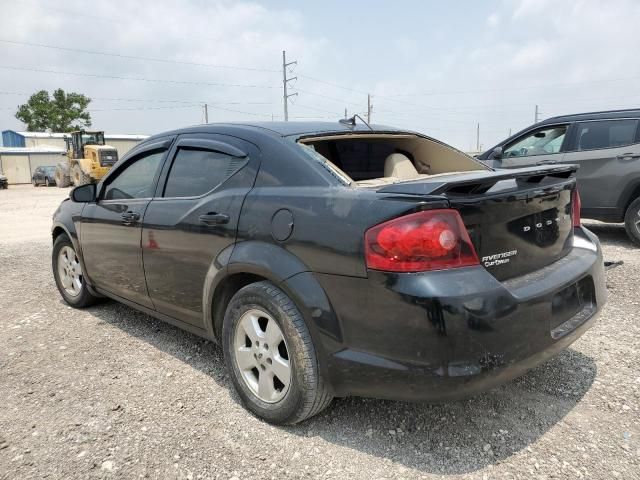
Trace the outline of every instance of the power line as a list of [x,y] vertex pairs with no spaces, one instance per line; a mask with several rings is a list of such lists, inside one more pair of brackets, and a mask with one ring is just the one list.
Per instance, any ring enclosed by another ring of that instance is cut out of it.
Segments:
[[151,107],[144,107],[122,108],[99,109],[95,109],[89,108],[88,111],[91,112],[97,112],[120,111],[140,111],[153,110],[176,109],[185,109],[197,107],[200,108],[200,104],[194,104],[192,105],[171,106]]
[[299,74],[299,78],[305,78],[313,81],[331,86],[356,93],[367,95],[368,93],[361,90],[354,89],[350,87],[343,86],[335,83],[307,75]]
[[295,105],[302,108],[321,112],[328,113],[335,115],[339,118],[341,114],[334,111],[323,109],[304,104],[296,103]]
[[203,82],[161,79],[154,79],[138,77],[127,77],[114,75],[94,74],[79,72],[69,72],[41,69],[29,67],[18,67],[14,66],[0,65],[0,69],[14,70],[19,71],[27,71],[43,73],[47,73],[85,77],[115,79],[119,80],[140,81],[156,83],[182,84],[187,85],[199,85],[225,87],[252,88],[262,88],[269,89],[280,88],[275,86],[248,84],[232,84],[209,82]]
[[301,93],[304,93],[310,95],[315,96],[342,103],[344,103],[357,106],[359,107],[363,105],[360,103],[353,102],[347,101],[343,99],[338,98],[316,93],[296,87],[296,90]]
[[386,95],[376,94],[376,96],[390,99],[394,97],[432,96],[445,95],[456,95],[469,93],[500,92],[518,90],[524,90],[546,88],[565,87],[569,87],[577,85],[599,83],[606,83],[630,80],[637,80],[640,76],[636,76],[632,77],[629,77],[613,79],[593,80],[539,85],[513,87],[509,87],[485,89],[462,90],[456,91],[427,92],[406,94],[388,94]]
[[[518,90],[524,90],[555,87],[568,87],[585,84],[618,82],[638,79],[640,76],[639,76],[612,79],[592,80],[528,86],[509,87],[488,89],[476,89],[453,91],[428,92],[408,94],[375,94],[377,98],[383,98],[395,102],[415,106],[416,104],[412,102],[404,102],[395,98],[396,97],[430,96],[447,95],[454,95],[470,93],[493,92],[498,92]],[[304,78],[341,89],[358,93],[365,95],[367,93],[363,91],[314,77],[300,74],[299,77]],[[454,110],[433,107],[421,106],[429,110],[452,111]],[[332,98],[325,96],[326,98],[338,101],[338,99]],[[565,103],[571,103],[566,100]],[[306,93],[312,94],[310,91]]]
[[[193,104],[189,105],[173,106],[149,107],[118,108],[98,109],[88,108],[89,113],[99,112],[122,111],[137,111],[160,110],[188,109],[191,108],[201,108],[201,104]],[[221,107],[212,105],[207,105],[211,108],[218,110],[246,115],[264,117],[270,117],[272,114],[262,114]],[[15,110],[17,107],[0,107],[0,110]]]
[[149,57],[132,55],[90,50],[53,45],[18,41],[4,39],[0,39],[1,43],[42,48],[52,49],[71,52],[87,54],[114,57],[126,59],[141,60],[172,64],[176,64],[214,68],[250,71],[259,71],[273,73],[278,71],[273,69],[269,69],[257,67],[247,67],[227,65],[203,63],[159,58],[155,57]]
[[[202,104],[191,104],[193,105],[177,106],[151,107],[123,108],[101,109],[89,109],[89,112],[97,112],[120,111],[139,111],[154,110],[175,109],[202,108]],[[272,114],[262,114],[227,108],[216,106],[209,104],[208,107],[213,109],[218,110],[246,115],[262,117],[270,117]]]
[[[210,105],[273,105],[275,102],[246,102],[242,101],[238,102],[223,102],[207,100],[184,100],[145,98],[134,98],[112,97],[96,97],[88,95],[92,101],[137,102],[164,103],[177,103],[190,104],[188,105],[206,103]],[[34,93],[0,91],[0,95],[13,95],[30,97]]]
[[[60,50],[80,53],[148,61],[226,69],[252,71],[261,71],[273,73],[279,70],[256,67],[248,67],[173,60],[154,57],[149,57],[75,48],[61,46],[4,39],[0,39],[2,43]],[[451,91],[393,94],[376,94],[376,96],[399,102],[392,99],[395,97],[432,96],[487,92],[501,92],[511,90],[525,90],[530,89],[569,86],[596,83],[605,83],[636,79],[640,78],[636,76],[616,79],[596,80],[539,85],[488,89],[478,89]],[[205,82],[193,82],[135,78],[89,74],[81,74],[73,72],[58,72],[33,69],[29,70],[51,73],[131,80],[186,84],[257,88],[278,88],[269,86],[209,83]],[[300,74],[299,77],[348,91],[366,95],[367,92],[312,76]],[[306,93],[341,102],[356,105],[352,102],[346,102],[338,99],[309,92]],[[18,68],[16,67],[0,67],[1,68]]]

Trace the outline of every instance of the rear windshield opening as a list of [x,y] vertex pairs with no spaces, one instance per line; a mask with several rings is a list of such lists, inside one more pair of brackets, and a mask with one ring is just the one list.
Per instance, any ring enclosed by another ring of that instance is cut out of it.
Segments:
[[484,165],[463,153],[437,141],[408,134],[395,135],[383,134],[348,134],[303,139],[299,142],[310,148],[330,162],[332,166],[351,179],[356,185],[365,186],[385,184],[418,179],[422,177],[457,172],[487,169]]

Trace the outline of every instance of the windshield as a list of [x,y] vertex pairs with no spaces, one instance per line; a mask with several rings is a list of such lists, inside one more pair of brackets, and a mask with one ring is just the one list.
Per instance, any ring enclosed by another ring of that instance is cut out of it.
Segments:
[[104,145],[104,137],[103,133],[99,132],[93,133],[82,133],[82,145]]

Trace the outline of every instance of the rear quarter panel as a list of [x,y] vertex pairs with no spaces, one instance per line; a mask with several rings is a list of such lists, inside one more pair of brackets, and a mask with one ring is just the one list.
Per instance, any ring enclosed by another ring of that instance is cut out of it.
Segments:
[[[238,227],[238,241],[259,241],[272,243],[286,250],[301,261],[306,271],[361,277],[367,276],[364,258],[364,233],[369,227],[391,218],[417,209],[423,204],[414,197],[378,194],[368,189],[337,186],[333,187],[255,187],[246,198]],[[279,210],[289,210],[293,225],[291,235],[285,240],[278,241],[274,236],[274,217]]]

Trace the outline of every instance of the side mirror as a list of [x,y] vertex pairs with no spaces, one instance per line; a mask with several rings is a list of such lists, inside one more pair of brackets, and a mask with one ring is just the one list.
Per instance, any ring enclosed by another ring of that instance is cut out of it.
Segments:
[[85,184],[72,189],[69,195],[70,198],[73,202],[82,203],[94,202],[96,199],[96,184]]
[[502,147],[497,147],[492,151],[491,158],[494,159],[501,159],[503,154],[503,150]]

